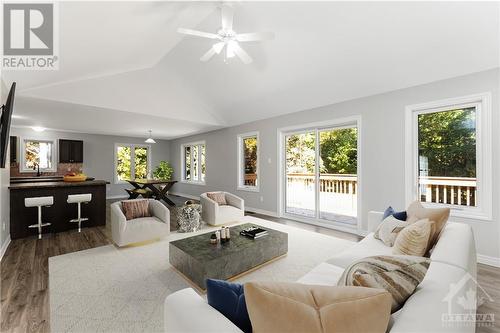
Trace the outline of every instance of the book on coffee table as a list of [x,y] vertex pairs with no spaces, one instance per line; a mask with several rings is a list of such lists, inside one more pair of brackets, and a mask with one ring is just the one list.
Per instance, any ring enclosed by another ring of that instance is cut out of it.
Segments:
[[247,237],[254,239],[255,239],[266,236],[268,233],[268,231],[259,227],[252,226],[241,231],[240,234]]

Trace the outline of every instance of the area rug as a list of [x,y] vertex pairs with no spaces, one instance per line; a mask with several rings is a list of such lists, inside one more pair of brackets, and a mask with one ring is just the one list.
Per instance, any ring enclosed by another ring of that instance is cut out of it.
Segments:
[[[113,245],[104,246],[87,250],[49,258],[50,327],[52,332],[164,332],[163,305],[166,296],[176,291],[191,286],[186,280],[173,270],[168,261],[168,249],[169,241],[191,236],[196,233],[183,234],[174,232],[164,240],[140,246],[119,249]],[[286,256],[241,277],[236,281],[243,282],[255,280],[295,281],[304,275],[315,266],[351,246],[353,242],[280,224],[246,215],[239,223],[254,223],[288,233],[289,241],[289,251]],[[209,232],[211,228],[205,228],[197,233]]]

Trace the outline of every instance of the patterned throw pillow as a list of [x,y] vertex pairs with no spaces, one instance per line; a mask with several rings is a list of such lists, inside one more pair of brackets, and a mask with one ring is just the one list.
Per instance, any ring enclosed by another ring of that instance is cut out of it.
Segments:
[[435,222],[433,228],[430,238],[429,245],[426,252],[428,252],[432,249],[437,242],[440,234],[448,220],[450,213],[450,208],[425,208],[419,201],[415,201],[409,206],[407,210],[408,216],[407,222],[410,224],[422,219],[427,219],[431,222]]
[[417,287],[424,278],[431,261],[429,258],[410,256],[375,256],[362,259],[352,264],[346,269],[338,282],[338,286],[357,286],[384,289],[388,291],[392,297],[392,313],[400,309],[408,298],[412,295]]
[[385,245],[392,247],[397,236],[399,232],[409,225],[409,222],[399,220],[392,215],[390,215],[384,219],[378,227],[374,234],[374,238],[381,240]]
[[136,199],[132,200],[128,200],[122,201],[122,209],[127,221],[128,220],[145,217],[150,217],[151,215],[149,211],[149,200],[145,199]]
[[227,204],[224,192],[208,192],[207,195],[207,197],[216,202],[217,204],[222,205],[227,205]]
[[434,223],[427,220],[429,219],[422,219],[404,228],[398,235],[395,241],[393,249],[393,254],[401,255],[424,256],[428,247],[431,234],[432,234]]

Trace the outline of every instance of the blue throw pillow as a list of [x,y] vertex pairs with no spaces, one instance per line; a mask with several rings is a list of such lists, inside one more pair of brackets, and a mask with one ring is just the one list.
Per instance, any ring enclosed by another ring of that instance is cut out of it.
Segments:
[[206,280],[207,292],[207,296],[208,304],[210,305],[221,313],[237,326],[245,333],[252,333],[252,328],[246,305],[243,285],[236,283],[232,283],[220,280],[208,279]]
[[387,217],[392,215],[395,218],[402,221],[406,221],[407,219],[407,215],[406,211],[396,212],[394,210],[390,205],[384,212],[383,217],[383,219],[387,218]]

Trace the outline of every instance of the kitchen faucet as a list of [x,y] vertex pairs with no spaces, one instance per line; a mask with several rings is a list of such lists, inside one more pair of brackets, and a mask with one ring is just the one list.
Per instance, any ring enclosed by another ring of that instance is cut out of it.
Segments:
[[38,163],[35,163],[34,167],[33,165],[33,170],[37,170],[37,175],[35,176],[39,177],[41,176],[39,164]]

